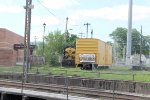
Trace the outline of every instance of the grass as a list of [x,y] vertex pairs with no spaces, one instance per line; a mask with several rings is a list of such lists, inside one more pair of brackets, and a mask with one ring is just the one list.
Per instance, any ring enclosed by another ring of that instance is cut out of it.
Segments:
[[[134,71],[130,69],[132,68],[128,67],[112,67],[109,69],[93,71],[80,70],[80,68],[66,68],[58,66],[59,67],[51,67],[47,66],[41,67],[43,66],[39,66],[37,67],[32,67],[32,69],[28,72],[31,73],[36,73],[37,71],[41,74],[50,74],[48,73],[59,75],[67,75],[78,76],[92,78],[97,78],[114,80],[133,80],[143,82],[150,82],[150,72],[148,71]],[[6,67],[0,66],[0,73],[11,73],[22,72],[22,66],[16,66]]]

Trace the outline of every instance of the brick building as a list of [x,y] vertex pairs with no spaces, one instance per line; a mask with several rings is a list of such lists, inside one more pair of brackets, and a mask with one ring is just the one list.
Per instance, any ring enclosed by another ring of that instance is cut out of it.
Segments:
[[14,50],[14,44],[20,44],[22,43],[23,45],[24,41],[24,38],[22,36],[18,35],[15,33],[4,28],[0,28],[0,65],[2,65],[11,66],[17,64],[15,63],[20,61],[19,60],[23,61],[23,50]]

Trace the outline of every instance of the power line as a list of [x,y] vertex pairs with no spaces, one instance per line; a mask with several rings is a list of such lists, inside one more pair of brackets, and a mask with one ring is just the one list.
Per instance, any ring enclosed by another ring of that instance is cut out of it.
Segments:
[[[57,18],[61,21],[63,21],[61,22],[65,21],[49,10],[51,8],[49,8],[42,4],[43,3],[39,0],[36,1],[43,7],[52,15]],[[54,11],[55,10],[51,9],[52,10]]]
[[[49,8],[48,9],[45,5],[41,4],[43,3],[39,0],[36,1],[41,5],[43,6],[41,7],[43,7],[52,15],[56,17],[62,22],[64,22],[64,20],[63,20],[50,11]],[[70,18],[68,18],[71,20],[74,20]],[[70,25],[69,22],[68,25]],[[80,25],[75,25],[78,26]],[[54,10],[53,9],[53,11],[54,11]],[[73,25],[72,24],[72,26],[73,26]],[[81,30],[81,27],[80,28]]]
[[[50,14],[59,19],[61,21],[59,22],[64,22],[64,19],[61,18],[57,16],[52,12],[48,9],[50,8],[47,8],[44,4],[43,6],[42,2],[39,0],[36,1],[50,13],[48,14]],[[61,23],[61,25],[65,25],[63,24]],[[53,11],[54,11],[54,10],[53,9]],[[58,25],[57,24],[57,26],[58,26]],[[59,24],[59,26],[60,26],[60,25]]]
[[[45,6],[46,5],[41,4],[43,3],[39,0],[36,1],[41,5],[43,6],[41,7],[44,7],[49,13],[57,18],[62,22],[63,22],[65,21],[54,14],[54,13],[49,10],[50,9]],[[82,26],[78,29],[80,30],[82,27]],[[71,20],[74,20],[70,18],[68,18]],[[69,22],[68,25],[70,25]],[[80,25],[75,25],[78,26]],[[54,11],[54,10],[53,9],[53,11]],[[72,24],[72,26],[73,26],[73,25]]]
[[40,0],[37,0],[39,4],[43,6],[49,13],[58,18],[55,14],[50,11],[49,8],[48,8],[42,4]]

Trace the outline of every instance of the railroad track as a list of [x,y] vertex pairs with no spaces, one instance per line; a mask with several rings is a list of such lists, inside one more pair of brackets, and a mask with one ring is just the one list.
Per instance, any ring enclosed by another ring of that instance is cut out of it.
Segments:
[[63,85],[49,84],[40,84],[28,83],[22,84],[22,82],[18,82],[9,80],[0,80],[0,86],[2,87],[6,87],[10,88],[8,87],[18,88],[22,88],[23,85],[23,89],[30,89],[42,91],[59,92],[59,93],[63,92],[67,92],[68,90],[69,94],[78,94],[82,95],[98,97],[99,98],[103,97],[108,98],[113,98],[110,100],[114,99],[112,100],[150,100],[150,95],[137,94],[133,93],[123,92],[108,90],[103,90],[90,88],[78,87],[72,86],[68,86],[68,87]]

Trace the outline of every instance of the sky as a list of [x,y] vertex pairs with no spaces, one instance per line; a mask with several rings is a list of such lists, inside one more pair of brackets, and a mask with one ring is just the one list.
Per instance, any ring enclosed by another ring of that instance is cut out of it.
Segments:
[[[75,34],[80,37],[82,36],[78,33],[83,33],[83,37],[87,37],[85,23],[90,23],[88,32],[88,36],[90,39],[91,35],[90,33],[93,28],[93,38],[96,38],[105,41],[112,41],[111,37],[109,37],[109,33],[110,34],[118,27],[122,27],[127,28],[128,26],[128,8],[129,0],[32,0],[32,5],[34,5],[34,8],[32,9],[31,26],[31,41],[34,41],[36,36],[37,40],[37,41],[41,41],[43,36],[44,30],[43,23],[46,23],[45,31],[45,35],[48,35],[49,32],[53,32],[59,29],[62,33],[65,32],[65,26],[67,16],[68,18],[68,29],[70,33]],[[26,0],[0,0],[0,26],[1,28],[5,28],[14,32],[20,35],[24,36],[25,18],[25,11],[24,7],[26,3]],[[132,27],[138,29],[136,30],[140,31],[141,24],[143,27],[143,35],[150,35],[150,0],[133,0],[133,18]]]

